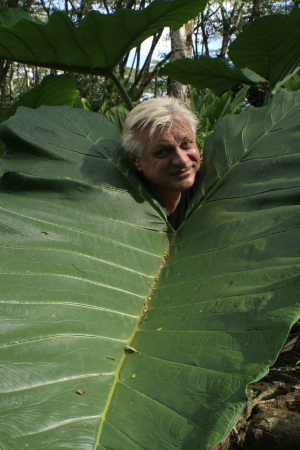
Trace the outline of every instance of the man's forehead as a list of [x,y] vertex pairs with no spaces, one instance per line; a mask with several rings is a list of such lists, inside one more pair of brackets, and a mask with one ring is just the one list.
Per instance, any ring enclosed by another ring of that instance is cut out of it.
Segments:
[[183,139],[185,139],[192,136],[192,132],[188,130],[177,130],[171,129],[173,130],[167,130],[163,131],[160,135],[156,137],[154,136],[149,143],[151,142],[151,147],[155,147],[169,144],[170,143],[181,141]]
[[143,146],[143,154],[147,154],[151,153],[156,150],[157,147],[164,146],[186,138],[193,139],[194,137],[194,133],[190,125],[186,119],[182,116],[175,116],[173,123],[164,127],[158,127],[155,131],[151,137],[151,125],[147,126],[139,132],[140,139]]
[[164,127],[158,127],[155,131],[151,137],[151,127],[146,127],[141,133],[153,142],[162,142],[166,141],[173,140],[175,136],[180,137],[190,135],[195,135],[189,124],[185,118],[175,118],[172,124],[168,125]]

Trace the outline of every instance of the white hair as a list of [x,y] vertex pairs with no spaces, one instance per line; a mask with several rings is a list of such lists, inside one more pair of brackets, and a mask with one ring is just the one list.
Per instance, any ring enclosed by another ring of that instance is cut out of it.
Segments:
[[123,144],[128,152],[137,156],[141,156],[143,148],[139,138],[139,133],[143,131],[146,127],[149,127],[149,137],[152,138],[154,133],[158,128],[162,131],[166,128],[171,128],[176,117],[180,115],[186,119],[189,125],[195,134],[197,129],[198,121],[197,117],[181,102],[177,99],[172,97],[160,97],[150,99],[141,103],[132,110],[127,116],[124,123],[122,135],[123,137]]

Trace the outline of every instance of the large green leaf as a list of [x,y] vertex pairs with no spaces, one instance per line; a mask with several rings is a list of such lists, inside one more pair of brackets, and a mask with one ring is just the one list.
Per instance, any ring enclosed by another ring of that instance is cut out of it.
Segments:
[[219,96],[226,90],[237,84],[242,83],[247,85],[256,84],[246,77],[240,69],[230,66],[219,58],[211,58],[207,56],[203,56],[196,60],[189,59],[187,58],[168,63],[160,70],[159,74],[169,76],[184,84],[189,84],[198,89],[202,89],[209,88],[214,93]]
[[238,35],[234,42],[230,45],[228,55],[236,66],[242,68],[248,68],[260,75],[265,79],[269,81],[270,88],[274,89],[282,84],[290,78],[300,68],[300,37],[299,33],[300,23],[300,8],[294,8],[289,15],[274,14],[257,19],[245,29],[242,33]]
[[[27,444],[29,448],[92,448],[97,440],[98,429],[116,381],[126,346],[136,328],[137,320],[168,246],[165,221],[147,201],[141,185],[120,145],[120,138],[113,124],[100,115],[66,107],[33,110],[20,108],[16,116],[2,125],[3,134],[9,142],[10,150],[2,160],[1,205],[1,246],[4,265],[1,269],[1,315],[6,324],[1,340],[1,354],[2,428],[0,434],[1,448],[21,448]],[[77,389],[85,391],[84,395],[75,394]]]
[[22,106],[35,109],[43,105],[54,106],[66,105],[73,106],[76,100],[77,93],[76,88],[76,84],[73,76],[69,74],[67,75],[52,76],[52,75],[44,77],[41,83],[27,92],[16,102],[1,115],[0,119],[0,123],[8,119],[13,116],[19,107]]
[[106,15],[93,11],[87,14],[86,18],[76,27],[64,12],[56,12],[51,15],[47,24],[37,24],[25,19],[21,20],[13,26],[0,26],[0,58],[7,59],[40,66],[75,72],[103,75],[110,74],[113,69],[126,52],[135,47],[157,31],[166,26],[178,28],[184,23],[193,18],[206,6],[207,0],[185,0],[163,1],[156,0],[143,10],[137,11],[126,9],[118,9],[114,14]]
[[[209,449],[224,437],[241,414],[246,398],[245,390],[248,383],[264,375],[277,356],[291,325],[299,316],[299,264],[300,184],[299,171],[300,93],[278,93],[269,106],[235,116],[227,116],[217,123],[215,133],[206,143],[199,190],[190,208],[192,212],[184,224],[173,237],[170,257],[161,265],[169,241],[164,212],[151,194],[145,190],[131,168],[114,127],[100,115],[65,107],[34,110],[19,109],[16,116],[2,125],[9,150],[3,161],[1,189],[1,286],[2,318],[1,371],[2,397],[0,442],[3,449],[39,448],[126,449]],[[138,353],[123,350],[128,345]],[[160,271],[159,280],[149,295]]]
[[2,26],[11,27],[16,24],[19,20],[24,19],[25,19],[32,22],[43,23],[39,21],[34,19],[33,19],[32,15],[31,15],[27,13],[22,9],[21,8],[17,8],[1,7],[0,10],[0,25]]
[[240,113],[241,111],[241,107],[245,101],[247,95],[248,89],[249,91],[249,86],[244,86],[236,95],[232,102],[230,106],[230,111],[232,112],[236,112]]
[[[51,76],[47,76],[42,80],[41,84],[33,88],[26,93],[0,116],[0,123],[1,123],[8,119],[16,113],[17,109],[21,106],[36,109],[42,105],[55,106],[66,105],[73,106],[77,98],[76,84],[73,76],[69,74],[70,75]],[[0,157],[3,156],[5,150],[3,142],[0,139]]]
[[107,110],[105,114],[104,114],[117,128],[120,132],[121,133],[122,131],[124,122],[128,113],[128,110],[122,105],[118,105]]

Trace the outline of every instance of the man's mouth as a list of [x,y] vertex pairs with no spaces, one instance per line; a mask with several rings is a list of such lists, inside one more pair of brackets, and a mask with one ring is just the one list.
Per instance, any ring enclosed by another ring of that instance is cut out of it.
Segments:
[[179,172],[177,172],[171,175],[177,177],[181,177],[183,178],[188,176],[192,173],[191,172],[192,167],[191,166],[190,168],[183,170]]

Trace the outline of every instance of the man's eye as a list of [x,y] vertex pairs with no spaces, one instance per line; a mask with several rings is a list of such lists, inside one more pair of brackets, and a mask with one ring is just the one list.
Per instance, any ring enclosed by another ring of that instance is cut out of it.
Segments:
[[158,151],[155,156],[159,158],[161,158],[165,157],[168,153],[168,149],[163,149],[159,151]]
[[191,144],[191,141],[185,141],[182,143],[182,147],[185,148],[189,148]]

